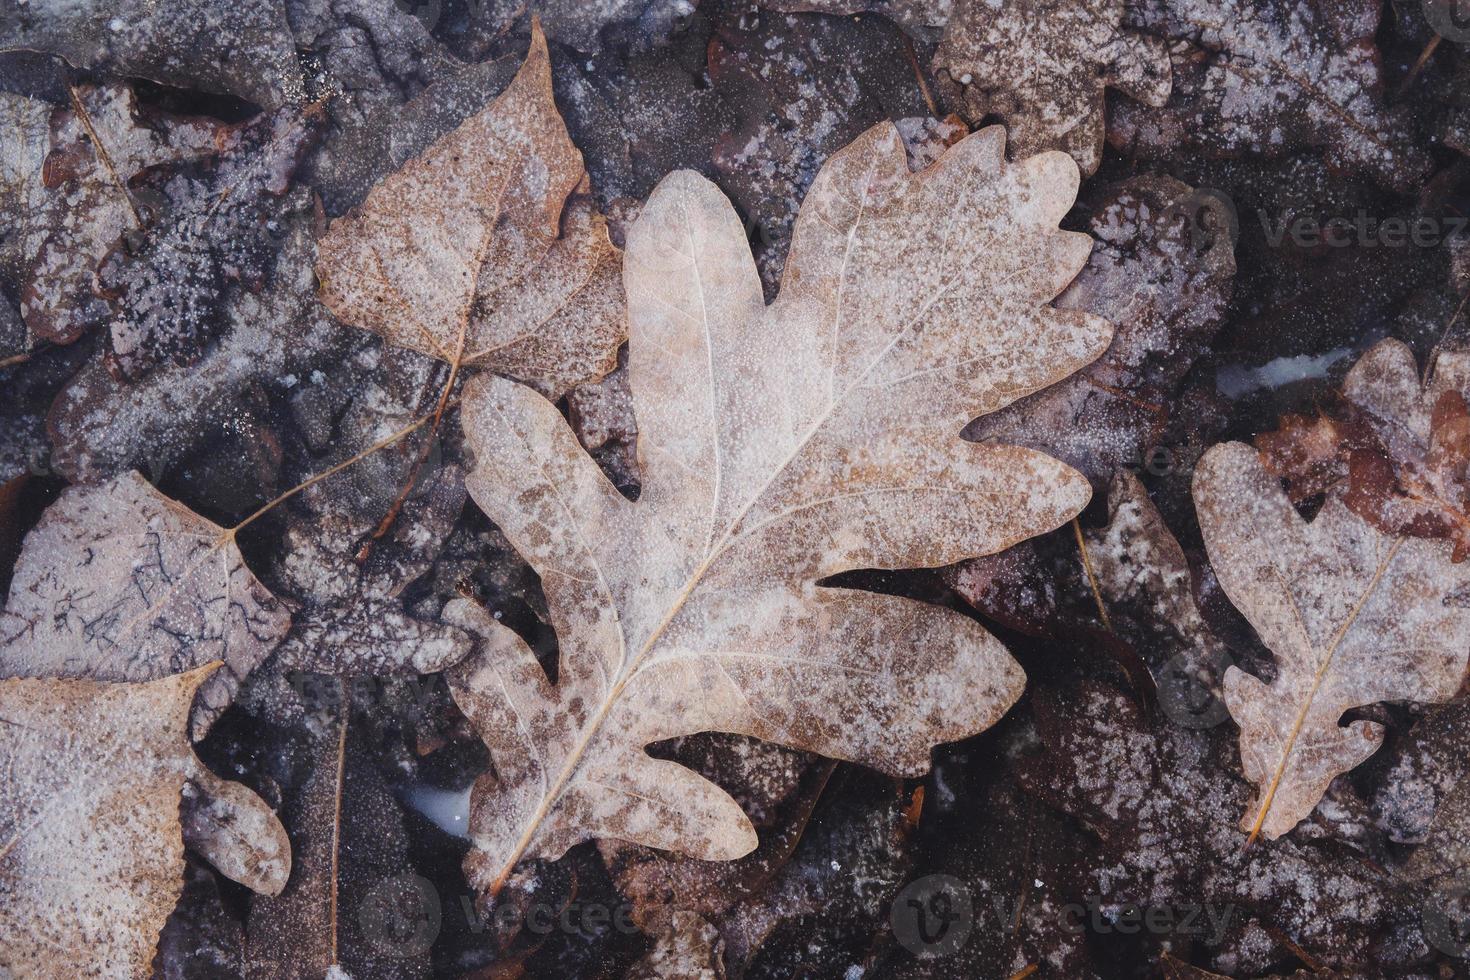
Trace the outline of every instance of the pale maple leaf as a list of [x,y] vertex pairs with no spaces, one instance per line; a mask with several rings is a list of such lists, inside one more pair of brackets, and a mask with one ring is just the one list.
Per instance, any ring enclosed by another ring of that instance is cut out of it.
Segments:
[[[80,680],[20,679],[0,681],[0,863],[0,973],[20,979],[33,978],[149,976],[159,933],[182,892],[185,840],[229,876],[263,893],[279,894],[290,875],[291,853],[286,833],[264,801],[243,786],[215,777],[194,755],[188,739],[188,721],[195,692],[214,669],[214,665],[144,684],[111,684]],[[181,801],[186,795],[206,802],[191,805],[193,832],[180,825]]]
[[1451,697],[1463,681],[1470,644],[1470,563],[1453,564],[1447,542],[1387,535],[1348,509],[1339,495],[1330,495],[1311,523],[1299,514],[1256,450],[1240,442],[1213,446],[1196,470],[1193,492],[1203,537],[1218,580],[1233,604],[1246,616],[1277,660],[1277,675],[1269,684],[1232,666],[1223,684],[1226,704],[1241,729],[1240,748],[1243,771],[1259,792],[1240,825],[1253,836],[1281,837],[1312,812],[1333,778],[1365,761],[1383,742],[1383,726],[1367,720],[1339,723],[1348,709],[1389,700],[1443,701]]
[[797,220],[781,294],[768,308],[738,215],[710,181],[686,171],[662,180],[630,231],[624,271],[630,322],[629,370],[643,486],[636,504],[617,493],[551,403],[511,381],[483,375],[467,386],[461,416],[476,466],[466,482],[475,500],[540,574],[562,658],[553,686],[526,643],[466,599],[450,605],[445,615],[486,638],[482,651],[450,673],[456,699],[490,747],[496,773],[475,787],[467,874],[494,893],[523,856],[554,858],[586,837],[612,837],[709,859],[737,858],[756,845],[751,822],[726,793],[682,766],[646,755],[649,742],[711,729],[751,736],[911,776],[925,771],[933,744],[973,735],[996,721],[1022,691],[1024,676],[997,640],[960,614],[895,597],[818,584],[845,569],[932,567],[999,550],[1065,522],[1085,504],[1090,490],[1083,476],[1037,451],[960,440],[965,423],[1074,372],[1106,348],[1112,331],[1102,318],[1047,306],[1087,261],[1090,237],[1056,228],[1076,196],[1077,165],[1059,152],[1008,165],[999,127],[966,137],[924,172],[911,174],[897,129],[882,123],[830,159],[814,182]]
[[497,371],[525,380],[554,397],[578,383],[602,376],[613,368],[625,326],[624,304],[617,282],[618,254],[593,203],[581,154],[572,143],[552,97],[550,61],[544,36],[536,24],[525,63],[502,95],[374,187],[360,206],[334,221],[320,244],[317,265],[324,305],[343,321],[381,335],[388,342],[467,366]]
[[205,683],[194,716],[200,735],[229,704],[239,684],[290,630],[290,611],[251,574],[231,533],[159,492],[137,473],[127,473],[102,485],[69,487],[26,538],[0,621],[0,676],[86,678],[105,681],[148,681],[220,660],[225,667]]

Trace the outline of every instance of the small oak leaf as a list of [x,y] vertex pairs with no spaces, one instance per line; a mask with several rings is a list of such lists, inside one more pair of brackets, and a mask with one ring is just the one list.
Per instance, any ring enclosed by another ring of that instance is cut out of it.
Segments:
[[1241,443],[1226,443],[1206,452],[1195,474],[1193,492],[1204,541],[1220,585],[1277,658],[1277,675],[1269,684],[1235,667],[1227,670],[1224,687],[1226,705],[1240,727],[1241,765],[1259,793],[1242,820],[1242,829],[1274,839],[1286,833],[1313,810],[1334,777],[1357,766],[1380,747],[1383,726],[1363,719],[1340,724],[1347,710],[1388,700],[1444,701],[1452,696],[1464,678],[1470,643],[1470,611],[1450,600],[1470,582],[1470,564],[1452,564],[1449,546],[1440,541],[1388,535],[1351,511],[1340,498],[1331,494],[1313,521],[1307,522],[1294,507],[1255,449]]
[[[195,692],[215,668],[209,666],[144,684],[109,684],[83,680],[19,679],[0,681],[0,890],[0,971],[17,978],[149,976],[159,933],[182,892],[185,842],[200,849],[227,875],[265,893],[280,893],[290,873],[290,846],[283,828],[263,800],[241,785],[219,779],[204,767],[191,750],[186,729]],[[181,801],[187,794],[209,800],[193,807],[192,830],[181,826]]]

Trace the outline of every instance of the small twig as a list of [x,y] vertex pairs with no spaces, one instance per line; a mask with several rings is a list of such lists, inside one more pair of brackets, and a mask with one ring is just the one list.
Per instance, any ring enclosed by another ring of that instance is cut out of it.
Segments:
[[1,359],[0,360],[0,370],[24,363],[30,360],[34,352],[28,352]]
[[1109,632],[1114,632],[1102,597],[1100,589],[1080,525],[1078,518],[1073,518],[1072,525],[1081,557],[1082,563],[1102,621],[1104,626]]
[[1445,325],[1441,336],[1428,356],[1424,370],[1423,385],[1427,387],[1433,379],[1440,350],[1447,339],[1453,325],[1463,312],[1470,301],[1470,289],[1467,289],[1459,304]]
[[1038,964],[1030,964],[1010,976],[1007,980],[1024,980],[1038,972],[1039,968]]
[[350,701],[347,684],[339,677],[341,722],[339,728],[332,837],[329,925],[331,964],[338,965],[338,891],[342,805],[345,768],[345,748],[348,729]]
[[907,58],[914,71],[915,77],[925,104],[931,117],[938,117],[938,110],[923,76],[923,71],[917,58],[911,38],[904,34],[903,42]]
[[426,415],[344,461],[339,463],[295,486],[267,503],[238,523],[225,531],[225,536],[232,537],[240,530],[280,504],[313,485],[330,477],[411,434],[436,416]]
[[1442,39],[1440,35],[1436,34],[1427,44],[1416,61],[1395,92],[1395,99],[1401,98],[1434,53]]
[[137,229],[144,229],[143,221],[134,201],[125,184],[116,170],[104,144],[96,130],[89,114],[75,88],[68,82],[66,86],[72,107],[90,138],[95,153],[124,199]]

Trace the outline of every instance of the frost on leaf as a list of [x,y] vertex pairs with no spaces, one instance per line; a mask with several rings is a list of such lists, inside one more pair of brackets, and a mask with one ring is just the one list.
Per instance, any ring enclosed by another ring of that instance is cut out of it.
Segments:
[[131,195],[141,203],[142,227],[116,244],[97,269],[97,292],[108,300],[111,313],[108,368],[120,376],[134,381],[161,362],[192,363],[217,327],[231,282],[259,290],[273,271],[284,227],[278,219],[276,199],[287,193],[296,164],[315,138],[322,112],[319,105],[301,111],[291,107],[221,132],[219,153],[204,160],[155,165],[130,179]]
[[1203,537],[1220,585],[1277,658],[1277,674],[1269,684],[1234,667],[1225,674],[1225,702],[1240,728],[1242,768],[1259,793],[1242,821],[1242,829],[1276,838],[1286,833],[1313,810],[1334,777],[1357,766],[1377,749],[1383,738],[1383,726],[1361,719],[1342,727],[1339,720],[1348,709],[1387,700],[1444,701],[1453,695],[1464,677],[1470,641],[1470,564],[1452,564],[1448,544],[1386,534],[1350,511],[1338,496],[1330,495],[1312,522],[1302,519],[1254,449],[1239,442],[1212,447],[1195,473],[1194,496]]
[[228,128],[199,117],[186,117],[140,108],[132,88],[119,82],[94,86],[75,86],[75,100],[87,114],[84,120],[74,106],[47,109],[45,131],[36,133],[29,160],[20,159],[29,141],[21,139],[11,149],[13,165],[26,172],[13,175],[19,192],[15,205],[26,217],[16,241],[24,254],[19,272],[23,285],[20,297],[23,317],[32,336],[58,344],[72,343],[107,315],[106,305],[93,293],[95,267],[127,231],[136,231],[142,210],[127,185],[137,175],[151,167],[210,156]]
[[1191,147],[1215,156],[1234,157],[1247,153],[1275,157],[1320,147],[1333,169],[1365,173],[1396,190],[1416,188],[1433,163],[1414,143],[1402,109],[1385,107],[1380,56],[1375,42],[1381,11],[1380,0],[1145,0],[1130,9],[1129,19],[1142,31],[1181,42],[1172,49],[1174,90],[1167,106],[1157,109],[1121,102],[1112,107],[1108,133],[1110,143],[1126,154],[1159,160]]
[[1412,350],[1398,340],[1386,339],[1365,353],[1344,379],[1341,408],[1315,418],[1287,415],[1279,431],[1258,436],[1256,442],[1270,470],[1286,478],[1292,498],[1299,502],[1326,491],[1340,494],[1347,507],[1385,533],[1450,540],[1457,563],[1470,555],[1470,479],[1465,471],[1470,458],[1470,354],[1446,351],[1435,360],[1429,381],[1422,384]]
[[38,51],[59,56],[78,69],[99,69],[116,75],[144,77],[168,85],[230,94],[265,107],[276,107],[300,94],[301,82],[291,30],[283,0],[252,0],[244,3],[218,4],[205,0],[30,0],[0,6],[0,50]]
[[181,799],[186,795],[208,799],[209,820],[219,833],[198,833],[207,855],[226,875],[268,893],[279,893],[290,874],[290,848],[283,829],[262,799],[240,785],[214,777],[192,753],[187,734],[190,706],[210,667],[142,684],[108,684],[82,680],[20,679],[0,681],[0,841],[0,970],[17,977],[149,976],[158,935],[183,889],[184,846],[197,838],[180,826]]
[[1097,171],[1105,136],[1105,89],[1114,88],[1149,106],[1164,106],[1171,92],[1171,70],[1167,52],[1161,40],[1139,34],[1124,24],[1125,0],[896,0],[762,0],[762,6],[782,11],[838,14],[879,13],[893,19],[921,41],[940,37],[932,66],[958,88],[971,123],[996,115],[1005,123],[1014,154],[1022,157],[1053,148],[1072,154],[1085,176]]
[[1124,29],[1125,0],[1011,0],[998,4],[972,0],[956,0],[954,12],[935,55],[935,70],[946,70],[951,80],[961,85],[971,119],[994,115],[1004,121],[1015,154],[1023,156],[1049,149],[1063,149],[1072,155],[1085,175],[1095,172],[1101,160],[1105,131],[1105,88],[1114,88],[1149,106],[1164,106],[1171,92],[1171,68],[1163,42]]
[[967,137],[924,173],[910,173],[898,131],[883,123],[831,158],[814,182],[797,221],[781,294],[768,308],[738,215],[712,183],[688,171],[665,177],[630,230],[624,272],[630,323],[629,377],[637,422],[642,490],[633,504],[609,483],[552,404],[508,380],[483,375],[467,386],[461,418],[477,464],[467,481],[472,497],[539,573],[562,654],[554,687],[522,639],[464,599],[445,610],[451,620],[486,637],[485,647],[451,674],[456,699],[490,747],[497,775],[476,786],[468,876],[494,892],[522,856],[556,857],[585,837],[612,837],[710,859],[738,858],[756,844],[750,821],[726,793],[675,763],[646,756],[647,743],[705,730],[742,734],[911,776],[925,771],[933,744],[970,735],[994,723],[1019,694],[1024,678],[999,643],[969,619],[904,599],[816,584],[846,569],[932,567],[995,551],[1062,524],[1085,504],[1090,490],[1081,475],[1035,451],[961,441],[964,423],[1071,373],[1101,352],[1111,336],[1106,320],[1046,306],[1086,262],[1091,239],[1056,228],[1077,192],[1076,164],[1055,152],[1007,165],[999,127]]
[[228,705],[240,680],[264,659],[290,628],[289,612],[253,576],[228,532],[159,492],[134,472],[98,486],[76,486],[65,491],[26,538],[4,611],[0,613],[0,673],[6,676],[87,678],[106,681],[149,681],[218,660],[225,666],[203,685],[194,718],[196,729],[208,726]]
[[592,202],[581,154],[572,143],[552,98],[550,63],[544,36],[536,28],[525,64],[507,89],[489,105],[376,186],[360,206],[333,222],[320,247],[317,268],[324,304],[343,321],[381,335],[386,341],[452,362],[499,371],[535,384],[550,395],[611,370],[624,329],[624,307],[616,276],[617,252],[608,239],[606,224]]

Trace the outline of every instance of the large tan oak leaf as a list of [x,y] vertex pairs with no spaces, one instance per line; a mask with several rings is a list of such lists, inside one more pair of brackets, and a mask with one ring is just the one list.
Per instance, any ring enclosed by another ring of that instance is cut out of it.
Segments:
[[638,428],[642,495],[632,504],[607,481],[552,404],[517,383],[484,375],[467,387],[461,418],[477,464],[467,483],[474,498],[540,574],[560,648],[559,682],[553,687],[525,642],[464,600],[449,615],[488,638],[481,653],[451,673],[456,698],[489,746],[497,774],[475,788],[467,873],[493,893],[523,856],[556,857],[587,836],[616,838],[714,860],[738,857],[756,845],[752,824],[727,794],[687,769],[644,753],[648,742],[705,730],[744,734],[909,776],[925,771],[933,744],[972,735],[995,722],[1023,690],[1024,675],[995,638],[959,614],[899,598],[817,584],[846,569],[931,567],[997,551],[1069,520],[1090,496],[1083,476],[1036,451],[960,440],[964,424],[1081,368],[1107,348],[1112,328],[1101,318],[1047,306],[1087,261],[1091,239],[1056,227],[1075,197],[1079,171],[1069,156],[1053,152],[1008,165],[999,127],[967,137],[924,173],[910,173],[897,129],[883,123],[831,158],[814,181],[798,217],[780,298],[767,308],[739,216],[718,189],[696,173],[678,172],[661,181],[630,232],[624,270],[630,321],[629,375]]
[[1309,815],[1334,777],[1357,766],[1382,744],[1383,726],[1366,720],[1339,724],[1347,709],[1389,700],[1446,701],[1464,679],[1470,643],[1470,563],[1453,564],[1448,542],[1388,536],[1349,510],[1338,496],[1331,494],[1313,521],[1302,519],[1255,449],[1239,442],[1212,447],[1197,469],[1192,490],[1205,543],[1220,585],[1277,658],[1277,675],[1269,684],[1233,666],[1225,675],[1226,706],[1241,729],[1240,748],[1244,774],[1259,790],[1240,826],[1252,836],[1280,837]]
[[[290,845],[284,830],[264,801],[243,786],[219,779],[203,766],[190,747],[187,728],[194,693],[215,667],[211,666],[144,684],[111,684],[80,680],[20,679],[0,681],[0,974],[17,978],[150,977],[157,939],[183,888],[185,838],[229,876],[263,893],[280,893],[290,874]],[[191,829],[181,827],[181,799],[190,813]]]
[[333,222],[319,246],[317,269],[323,303],[339,319],[382,336],[386,341],[455,363],[500,372],[530,383],[552,397],[613,369],[625,327],[624,302],[617,282],[618,254],[593,203],[581,153],[574,146],[553,100],[547,43],[537,23],[525,63],[505,91],[489,105],[374,187],[360,206]]

